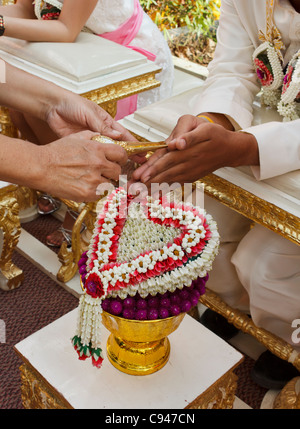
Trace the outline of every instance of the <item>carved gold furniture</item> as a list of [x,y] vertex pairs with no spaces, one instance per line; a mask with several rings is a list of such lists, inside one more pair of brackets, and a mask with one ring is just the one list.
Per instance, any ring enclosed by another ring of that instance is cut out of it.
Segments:
[[[205,193],[216,200],[253,221],[279,234],[300,246],[300,203],[299,199],[300,179],[300,171],[296,171],[274,178],[258,182],[253,176],[248,166],[241,168],[223,168],[201,179],[198,183],[203,186]],[[194,109],[195,102],[200,95],[203,81],[199,78],[199,86],[183,93],[141,109],[121,121],[124,126],[144,139],[151,141],[161,141],[169,135],[181,115],[189,113],[194,114],[199,113]],[[273,353],[283,359],[289,361],[300,371],[300,355],[292,346],[281,339],[262,329],[255,326],[251,319],[244,314],[228,306],[213,291],[207,290],[206,294],[201,296],[200,301],[206,306],[221,314],[239,329],[253,336],[268,349]],[[257,98],[254,104],[254,125],[273,120],[280,120],[278,114],[272,110],[261,107]],[[294,406],[299,406],[299,380],[294,380],[286,390],[293,399]],[[274,406],[285,403],[285,393],[284,391]],[[298,393],[291,394],[290,389],[298,385]]]
[[[80,361],[75,353],[70,340],[73,334],[78,311],[74,310],[16,345],[15,349],[23,362],[21,367],[22,395],[24,408],[74,408],[105,409],[109,412],[118,409],[148,409],[152,410],[167,409],[227,409],[233,407],[237,378],[233,371],[243,360],[242,355],[232,347],[198,323],[198,322],[187,314],[178,329],[170,335],[171,351],[169,362],[159,371],[141,378],[123,373],[112,366],[106,355],[102,367],[98,370],[88,362]],[[103,343],[106,343],[109,332],[103,327]]]
[[21,230],[19,219],[19,207],[16,195],[17,186],[4,182],[0,182],[0,247],[1,251],[0,258],[0,289],[7,291],[14,289],[20,286],[23,280],[23,272],[12,261],[12,256],[18,242]]

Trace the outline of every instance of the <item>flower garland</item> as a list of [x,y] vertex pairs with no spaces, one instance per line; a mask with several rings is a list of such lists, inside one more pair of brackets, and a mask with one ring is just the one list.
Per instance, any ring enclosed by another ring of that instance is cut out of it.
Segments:
[[297,119],[300,117],[299,97],[300,87],[299,70],[300,72],[300,60],[299,62],[300,50],[295,54],[288,65],[286,72],[283,71],[283,57],[281,51],[284,47],[281,36],[273,21],[273,15],[274,1],[267,0],[266,5],[266,35],[260,30],[259,37],[263,42],[254,52],[253,57],[254,67],[262,88],[261,104],[277,109],[278,113],[282,116],[284,121],[289,121]]
[[54,19],[58,19],[62,7],[62,3],[60,1],[56,0],[42,1],[44,0],[36,0],[33,2],[35,14],[38,19],[49,20]]
[[[155,315],[159,317],[166,317],[177,314],[181,311],[187,311],[203,291],[203,282],[198,278],[206,280],[219,246],[219,237],[216,224],[211,217],[204,211],[187,204],[170,203],[165,198],[154,202],[148,197],[144,203],[135,203],[133,197],[127,194],[124,189],[118,188],[107,199],[97,219],[88,251],[84,254],[79,262],[79,267],[84,293],[80,299],[77,329],[73,344],[81,360],[92,356],[93,365],[100,366],[103,358],[100,343],[100,329],[102,308],[118,315],[125,310],[125,317],[133,316],[133,303],[136,301],[135,316],[138,320],[153,319]],[[148,302],[157,297],[164,310],[160,310]],[[139,311],[147,302],[153,311],[147,313]],[[175,292],[181,290],[181,297],[176,306]],[[170,298],[169,306],[160,300]],[[185,288],[191,291],[195,288],[195,293],[190,295]],[[190,304],[186,304],[189,296]],[[130,297],[136,298],[130,301]]]
[[281,99],[278,105],[278,112],[283,116],[289,120],[294,120],[300,118],[300,50],[292,58],[287,67],[287,71],[284,77],[283,82],[282,92]]

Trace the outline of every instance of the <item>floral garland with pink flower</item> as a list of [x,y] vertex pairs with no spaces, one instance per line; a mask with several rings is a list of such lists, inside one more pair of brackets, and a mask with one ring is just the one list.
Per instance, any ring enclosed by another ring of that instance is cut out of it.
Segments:
[[262,87],[261,94],[261,104],[277,109],[278,113],[282,116],[284,121],[290,121],[300,118],[300,96],[299,98],[300,88],[299,72],[300,64],[299,57],[300,55],[299,50],[292,58],[287,67],[285,73],[283,70],[282,60],[272,43],[268,42],[264,42],[256,49],[253,55],[253,60],[256,73]]
[[164,198],[154,202],[148,197],[144,203],[138,203],[120,187],[108,197],[97,219],[88,251],[83,254],[79,262],[79,269],[84,293],[80,300],[77,332],[73,339],[73,344],[81,359],[92,357],[93,365],[100,367],[103,360],[100,333],[100,317],[102,310],[127,318],[143,320],[168,317],[187,311],[196,304],[203,289],[219,246],[219,236],[216,225],[211,216],[189,204],[171,203]]
[[294,120],[300,118],[300,50],[292,58],[289,63],[287,67],[286,73],[283,80],[282,93],[280,101],[278,104],[278,110],[281,115],[288,120]]
[[35,14],[38,19],[49,20],[58,19],[61,11],[62,5],[61,1],[55,0],[44,1],[42,0],[36,0],[33,2]]

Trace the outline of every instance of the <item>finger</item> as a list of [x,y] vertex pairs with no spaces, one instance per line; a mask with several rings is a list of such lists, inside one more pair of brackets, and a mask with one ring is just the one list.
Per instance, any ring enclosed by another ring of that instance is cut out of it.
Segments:
[[152,162],[143,172],[140,177],[140,182],[144,183],[148,182],[151,178],[151,180],[156,176],[157,172],[161,171],[165,171],[169,169],[176,161],[177,157],[178,159],[178,155],[173,156],[174,152],[170,152],[172,153],[164,153],[166,154],[159,156],[161,157],[156,157],[155,162]]
[[106,179],[115,181],[119,181],[119,180],[121,173],[121,169],[120,165],[106,160],[105,164],[101,166],[101,170],[100,172],[101,176],[105,177]]
[[109,137],[115,140],[131,141],[135,141],[136,140],[127,129],[126,129],[115,121],[111,120],[108,124],[104,122],[102,127],[101,130],[101,134],[105,136]]
[[135,154],[137,155],[130,156],[130,159],[134,162],[140,165],[145,163],[146,162],[147,162],[146,154]]
[[187,144],[185,139],[181,137],[180,138],[176,138],[167,143],[168,145],[168,149],[169,151],[178,150],[182,150],[186,149]]
[[151,195],[157,198],[160,192],[166,194],[170,192],[170,190],[174,190],[178,186],[182,186],[186,181],[182,171],[183,169],[185,170],[189,167],[185,165],[174,165],[165,171],[159,171],[147,182],[145,184],[147,188],[151,190]]
[[157,151],[147,160],[147,161],[134,171],[133,175],[133,179],[137,181],[139,181],[146,171],[162,157],[167,154],[167,150],[166,149],[162,149]]
[[110,144],[102,143],[95,141],[90,141],[90,144],[95,144],[98,146],[99,150],[103,151],[105,156],[107,160],[117,163],[120,165],[125,165],[128,159],[127,153],[126,153],[125,149],[120,146],[116,144]]
[[167,144],[168,143],[173,140],[178,138],[183,135],[183,134],[192,130],[196,128],[198,124],[198,118],[192,115],[183,115],[183,116],[179,118],[175,127],[170,135],[166,140]]
[[[202,123],[198,127],[191,131],[184,134],[178,138],[170,142],[171,150],[184,150],[203,142],[208,141],[211,137],[214,128],[219,125],[215,125],[207,123]],[[169,144],[168,147],[169,150]]]
[[127,129],[117,122],[115,121],[113,121],[113,126],[112,124],[113,129],[120,133],[121,137],[120,140],[127,141],[137,141],[137,140]]
[[95,136],[100,134],[89,130],[85,130],[83,131],[82,131],[75,133],[69,136],[72,137],[78,138],[81,139],[90,140]]

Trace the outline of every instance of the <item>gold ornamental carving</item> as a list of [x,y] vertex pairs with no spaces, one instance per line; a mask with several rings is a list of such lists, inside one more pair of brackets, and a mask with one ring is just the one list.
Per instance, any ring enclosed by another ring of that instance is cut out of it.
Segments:
[[227,373],[196,399],[185,408],[190,409],[232,409],[234,404],[236,388],[237,388],[237,376],[231,371]]
[[266,227],[300,246],[300,221],[299,217],[295,216],[276,206],[233,184],[224,179],[220,178],[214,174],[211,174],[198,181],[204,185],[204,190],[206,194],[253,221]]
[[96,218],[96,203],[80,204],[66,200],[62,200],[70,209],[79,213],[79,214],[72,229],[72,243],[71,247],[67,247],[67,243],[64,241],[59,251],[58,256],[61,266],[57,274],[57,279],[62,282],[65,283],[72,279],[78,270],[78,262],[83,251],[87,250],[88,242],[84,241],[81,232],[83,224],[84,222],[88,230],[87,231],[86,235],[90,234],[91,236],[94,226],[94,222]]
[[[21,379],[21,392],[22,402],[25,409],[72,409],[73,407],[29,365],[24,364],[20,367]],[[186,407],[186,409],[232,409],[234,403],[237,384],[237,376],[231,371],[226,374]]]
[[237,328],[245,333],[252,335],[254,337],[269,350],[281,359],[291,362],[300,372],[300,354],[296,352],[292,346],[279,337],[262,328],[256,326],[251,319],[244,313],[227,305],[218,295],[207,288],[205,294],[200,297],[200,302],[214,311],[220,314],[227,319],[228,322],[233,324]]
[[116,118],[115,117],[117,113],[117,101],[112,100],[114,101],[109,101],[102,103],[100,103],[100,105],[112,118]]
[[21,394],[23,406],[26,409],[64,409],[71,408],[64,399],[59,397],[59,395],[54,393],[53,389],[49,386],[44,381],[36,372],[32,370],[25,363],[20,367],[21,381]]
[[113,100],[116,101],[130,96],[136,94],[153,89],[159,87],[161,83],[155,79],[155,74],[159,73],[162,70],[155,70],[155,71],[147,73],[137,76],[109,85],[88,92],[81,95],[90,100],[95,102],[100,105],[109,102]]
[[14,138],[20,137],[17,129],[14,125],[10,117],[9,111],[6,107],[0,106],[0,130],[1,134]]
[[277,396],[274,402],[273,409],[300,409],[300,377],[296,377],[289,381],[286,385]]
[[2,247],[0,259],[0,288],[7,291],[14,289],[20,286],[24,278],[22,270],[17,267],[12,261],[12,257],[20,236],[21,228],[19,218],[19,208],[15,193],[16,186],[11,185],[0,190],[0,228],[2,232]]

